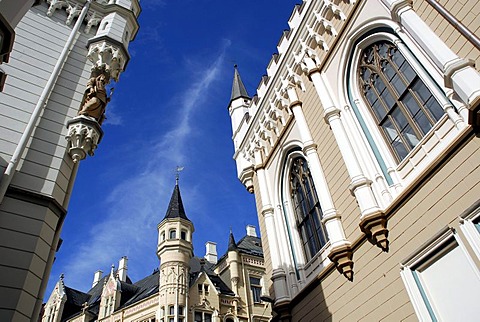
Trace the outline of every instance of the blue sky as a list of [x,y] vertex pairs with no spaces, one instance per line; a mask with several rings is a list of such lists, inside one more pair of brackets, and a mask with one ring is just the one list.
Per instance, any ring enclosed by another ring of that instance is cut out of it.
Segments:
[[136,281],[151,273],[159,264],[156,254],[157,225],[164,217],[175,182],[174,168],[178,165],[185,166],[180,179],[180,188],[187,215],[195,226],[194,251],[197,256],[205,255],[205,241],[217,241],[219,257],[226,251],[229,231],[231,226],[237,240],[245,235],[245,225],[253,224],[258,227],[254,198],[238,180],[233,155],[232,133],[227,107],[230,98],[234,64],[238,64],[240,73],[250,95],[254,94],[283,30],[288,28],[287,21],[297,1],[281,1],[251,0],[242,1],[192,0],[141,0],[143,10],[140,17],[140,31],[129,49],[132,57],[126,71],[121,76],[107,110],[107,120],[103,127],[105,135],[94,157],[82,161],[62,233],[63,243],[55,261],[45,297],[47,299],[61,273],[65,273],[65,282],[68,286],[85,291],[90,288],[95,270],[102,269],[106,275],[112,264],[117,265],[121,256],[129,256],[128,275]]

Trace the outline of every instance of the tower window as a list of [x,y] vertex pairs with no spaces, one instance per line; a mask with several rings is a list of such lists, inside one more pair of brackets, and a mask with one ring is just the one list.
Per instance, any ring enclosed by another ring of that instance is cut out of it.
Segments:
[[360,56],[360,61],[358,70],[360,91],[384,137],[398,161],[403,160],[440,118],[444,115],[444,111],[430,91],[395,45],[388,41],[379,41],[365,48]]
[[182,229],[181,234],[181,238],[182,240],[186,240],[186,233],[187,235],[186,231],[183,231]]
[[169,239],[176,239],[176,231],[177,230],[173,229],[169,231]]
[[327,237],[323,223],[321,221],[323,215],[307,162],[303,157],[296,157],[293,161],[290,171],[290,189],[294,211],[296,219],[296,223],[306,257],[309,261],[326,243]]

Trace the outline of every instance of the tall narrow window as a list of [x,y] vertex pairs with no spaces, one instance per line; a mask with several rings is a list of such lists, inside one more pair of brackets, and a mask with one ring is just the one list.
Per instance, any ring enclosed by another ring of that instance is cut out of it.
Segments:
[[429,90],[394,44],[388,41],[379,41],[364,49],[360,56],[359,72],[359,84],[361,92],[375,119],[397,160],[401,161],[419,142],[423,137],[445,113],[437,101]]
[[290,188],[293,206],[295,214],[297,227],[300,235],[305,253],[308,260],[312,258],[326,244],[327,236],[323,225],[321,221],[322,216],[322,212],[315,189],[308,165],[305,159],[301,157],[297,157],[293,162],[290,172]]
[[254,303],[260,303],[261,301],[260,296],[261,298],[261,290],[262,290],[261,286],[261,282],[260,278],[254,277],[250,277],[249,279],[250,283],[250,287],[252,292],[253,300]]

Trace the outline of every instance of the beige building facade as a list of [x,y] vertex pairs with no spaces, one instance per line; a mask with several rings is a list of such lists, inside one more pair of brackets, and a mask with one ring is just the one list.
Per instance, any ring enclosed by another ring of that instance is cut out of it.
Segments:
[[478,195],[480,154],[478,134],[480,99],[480,78],[479,4],[474,1],[323,1],[307,0],[296,6],[288,22],[290,29],[284,32],[278,44],[278,52],[272,58],[254,96],[249,97],[236,68],[229,110],[231,117],[238,177],[249,191],[255,193],[271,297],[274,301],[275,321],[378,321],[382,320],[475,321],[480,310],[475,302],[480,295],[480,203]]
[[254,226],[247,226],[246,235],[237,242],[231,232],[227,252],[218,259],[216,243],[207,241],[205,257],[201,258],[194,256],[192,243],[194,224],[187,217],[177,183],[175,187],[165,216],[158,226],[158,242],[157,255],[161,264],[150,275],[134,283],[128,278],[127,257],[122,258],[119,262],[118,268],[113,267],[108,275],[103,277],[101,270],[95,273],[91,290],[84,292],[67,287],[62,275],[44,306],[42,322],[132,321],[137,322],[248,322],[265,322],[270,320],[271,305],[264,286],[265,274],[262,245]]

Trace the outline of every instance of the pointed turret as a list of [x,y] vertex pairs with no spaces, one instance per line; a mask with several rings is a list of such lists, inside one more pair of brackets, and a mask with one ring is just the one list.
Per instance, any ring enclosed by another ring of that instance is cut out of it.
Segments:
[[178,179],[177,181],[172,194],[166,214],[164,218],[164,219],[181,218],[190,221],[186,215],[182,200],[178,183]]
[[245,98],[249,100],[251,99],[241,79],[240,75],[238,71],[238,66],[234,64],[234,76],[232,88],[231,99],[230,101],[232,101],[239,98]]
[[235,241],[234,236],[232,231],[230,231],[228,246],[228,251],[235,251],[237,250],[237,246]]
[[[185,321],[187,312],[187,298],[189,283],[190,260],[192,259],[193,255],[192,235],[194,231],[193,223],[187,218],[183,204],[178,183],[178,173],[182,169],[177,166],[177,175],[176,182],[165,217],[163,219],[158,226],[159,239],[158,242],[157,255],[160,260],[160,275],[159,290],[161,301],[165,306],[163,306],[160,313],[162,317],[168,312],[175,312],[170,314],[175,315],[175,321]],[[175,285],[175,291],[172,291],[172,285]]]

